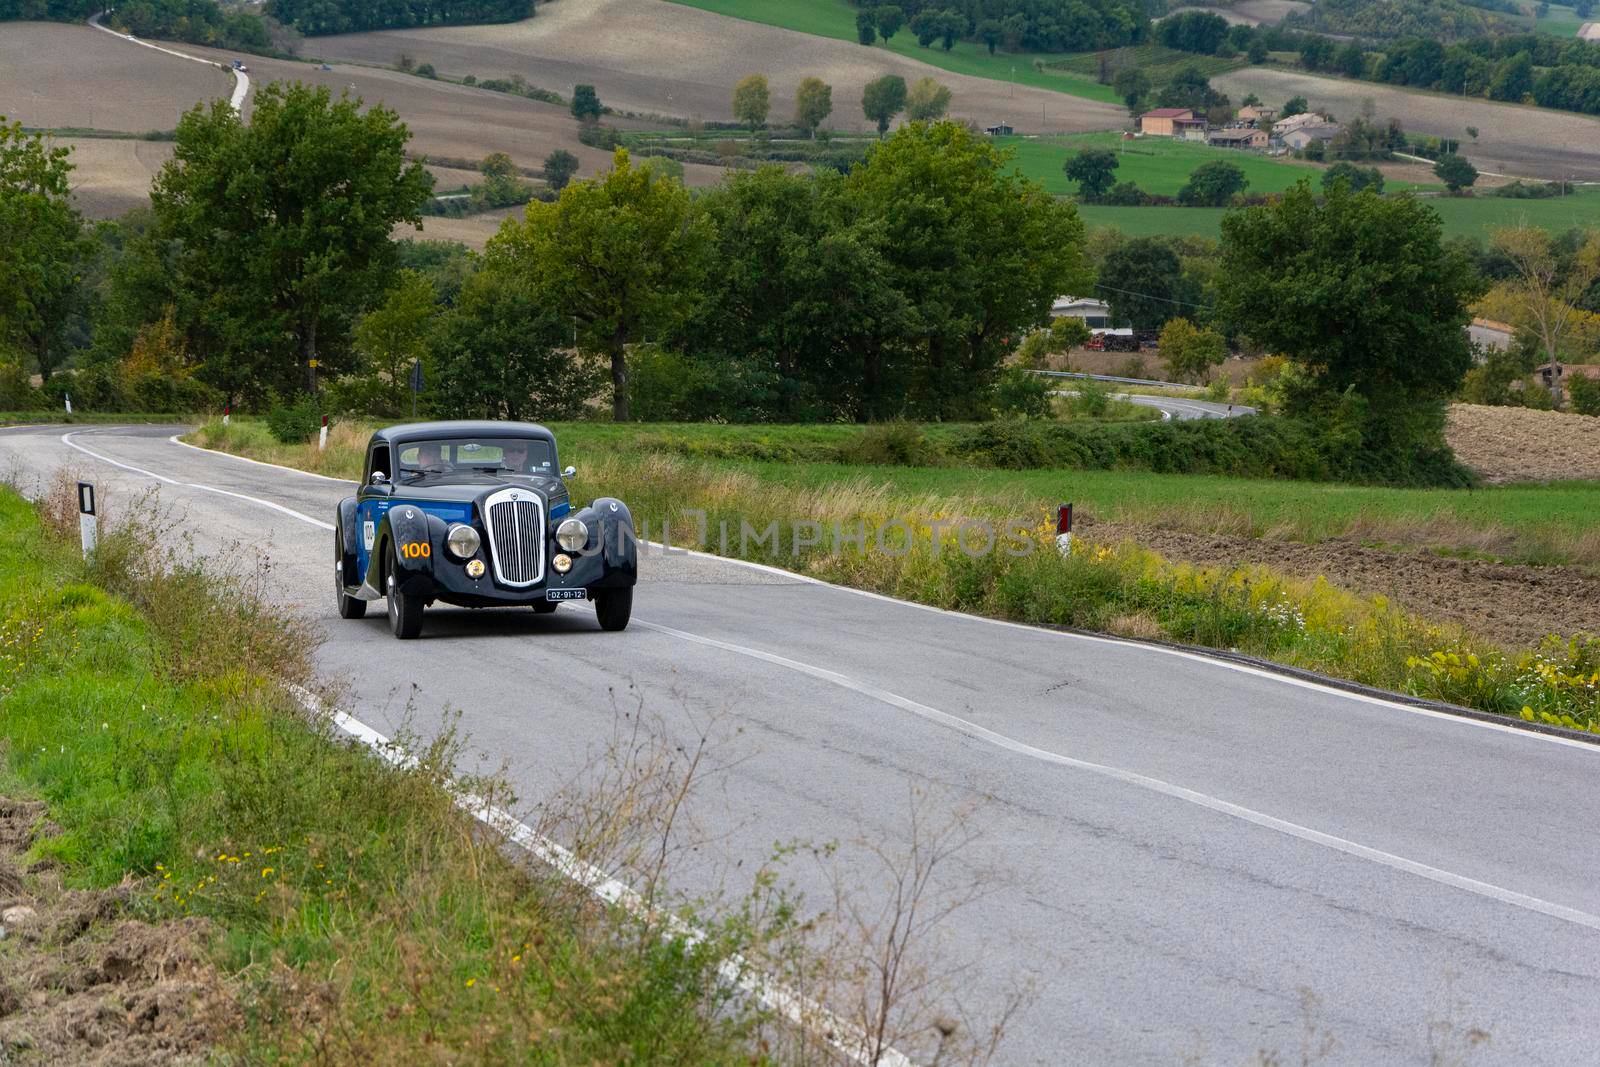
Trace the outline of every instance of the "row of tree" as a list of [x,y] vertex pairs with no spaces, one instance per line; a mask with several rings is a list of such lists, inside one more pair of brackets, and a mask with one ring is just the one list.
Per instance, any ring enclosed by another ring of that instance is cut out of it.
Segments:
[[[886,75],[867,83],[863,92],[862,109],[865,116],[876,123],[880,134],[886,132],[895,117],[904,111],[909,120],[925,122],[941,119],[947,114],[952,98],[952,90],[930,77],[924,77],[909,85],[900,75]],[[771,108],[770,83],[764,74],[751,74],[737,82],[732,95],[732,112],[736,120],[748,126],[753,134],[767,125]],[[817,77],[806,77],[797,85],[793,125],[814,135],[818,127],[833,112],[832,87]]]
[[1127,0],[900,0],[894,3],[875,3],[870,0],[859,0],[856,23],[858,39],[863,45],[871,45],[881,38],[886,44],[904,28],[925,48],[937,43],[949,52],[958,40],[976,40],[993,52],[999,47],[1012,52],[1069,52],[1094,50],[1139,43],[1149,35],[1149,17],[1141,4]]

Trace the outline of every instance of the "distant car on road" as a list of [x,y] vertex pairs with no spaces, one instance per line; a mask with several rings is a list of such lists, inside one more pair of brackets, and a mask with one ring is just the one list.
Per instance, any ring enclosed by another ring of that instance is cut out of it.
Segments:
[[234,59],[232,62],[233,69],[243,72],[248,72],[249,70],[248,66],[240,59]]
[[437,601],[468,607],[523,606],[541,613],[553,612],[564,601],[593,601],[600,628],[617,632],[628,626],[637,574],[637,547],[631,513],[621,501],[605,496],[574,512],[566,483],[576,470],[558,471],[556,442],[550,430],[530,423],[457,421],[406,424],[379,430],[369,439],[359,493],[338,503],[335,527],[336,604],[341,618],[360,619],[370,601],[385,597],[392,631],[399,639],[419,636],[424,608]]

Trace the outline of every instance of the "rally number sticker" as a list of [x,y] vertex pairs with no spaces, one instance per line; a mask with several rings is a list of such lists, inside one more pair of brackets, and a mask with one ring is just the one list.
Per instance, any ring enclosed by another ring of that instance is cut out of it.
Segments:
[[375,523],[372,521],[363,521],[363,538],[365,549],[370,552],[374,546],[375,542]]
[[431,544],[424,542],[413,542],[415,543],[401,544],[400,549],[401,555],[405,558],[410,559],[429,558],[431,554]]

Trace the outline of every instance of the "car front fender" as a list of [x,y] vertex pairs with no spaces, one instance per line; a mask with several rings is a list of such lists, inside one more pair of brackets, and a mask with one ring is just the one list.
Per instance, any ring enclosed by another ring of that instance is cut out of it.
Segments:
[[401,504],[386,511],[377,527],[372,557],[373,565],[369,565],[365,590],[379,597],[387,595],[386,583],[378,584],[383,568],[390,566],[389,557],[392,548],[395,586],[409,595],[428,596],[434,591],[434,566],[444,549],[448,526],[444,520],[412,505]]

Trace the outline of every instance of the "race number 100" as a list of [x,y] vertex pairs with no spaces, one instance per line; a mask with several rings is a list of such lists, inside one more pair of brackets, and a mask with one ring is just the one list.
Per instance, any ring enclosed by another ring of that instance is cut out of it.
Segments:
[[408,559],[429,558],[431,554],[431,544],[424,542],[404,544],[400,546],[401,555]]

